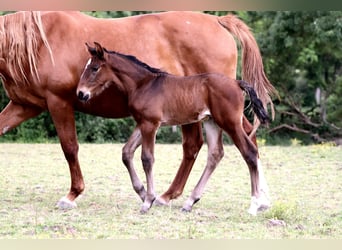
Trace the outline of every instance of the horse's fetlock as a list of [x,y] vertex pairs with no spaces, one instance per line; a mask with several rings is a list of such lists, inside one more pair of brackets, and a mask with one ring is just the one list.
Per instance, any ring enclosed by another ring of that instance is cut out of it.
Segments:
[[85,190],[85,185],[83,184],[81,185],[80,185],[77,187],[72,187],[70,191],[70,193],[71,193],[76,197],[80,195],[82,192],[83,194],[84,188]]

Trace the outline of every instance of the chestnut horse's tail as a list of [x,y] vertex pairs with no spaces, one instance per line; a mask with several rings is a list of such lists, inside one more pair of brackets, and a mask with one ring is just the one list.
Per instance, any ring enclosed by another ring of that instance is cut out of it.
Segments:
[[277,92],[272,84],[270,83],[265,74],[262,60],[260,52],[258,46],[254,37],[248,26],[242,21],[237,17],[233,15],[228,15],[226,16],[218,17],[218,22],[237,38],[241,45],[242,49],[242,79],[252,84],[252,85],[258,96],[262,102],[265,109],[269,103],[270,105],[272,114],[272,118],[274,118],[274,109],[273,104],[271,99],[271,95],[277,95]]

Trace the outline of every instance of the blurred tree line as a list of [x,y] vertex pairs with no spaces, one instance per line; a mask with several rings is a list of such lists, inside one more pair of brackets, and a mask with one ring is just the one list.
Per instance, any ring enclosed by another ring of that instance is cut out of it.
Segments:
[[[274,99],[276,111],[276,118],[269,128],[258,130],[259,138],[264,138],[268,144],[284,144],[295,138],[304,143],[314,143],[327,141],[342,137],[342,97],[342,66],[342,11],[300,11],[296,12],[276,11],[262,12],[246,11],[232,12],[239,16],[246,24],[250,26],[256,38],[263,57],[264,66],[267,76],[279,92],[280,99]],[[105,119],[76,112],[77,131],[80,142],[125,142],[130,134],[135,124],[132,118],[120,119]],[[48,113],[44,113],[36,118],[27,121],[4,136],[0,138],[0,141],[16,141],[41,142],[57,140],[55,129]],[[157,138],[158,142],[172,143],[181,141],[180,128],[176,132],[170,127],[162,127],[158,133]],[[115,18],[141,14],[151,12],[141,11],[92,11],[85,14],[103,18]],[[3,88],[0,88],[0,109],[4,108],[8,101]],[[228,11],[208,11],[207,13],[218,15],[226,15]]]

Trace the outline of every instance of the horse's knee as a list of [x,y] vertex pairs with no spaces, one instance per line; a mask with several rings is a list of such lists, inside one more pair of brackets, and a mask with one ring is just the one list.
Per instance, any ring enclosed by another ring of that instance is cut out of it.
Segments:
[[218,147],[216,147],[215,150],[211,151],[209,157],[210,157],[216,162],[218,162],[223,158],[224,154],[224,150],[222,146]]
[[132,152],[124,147],[122,151],[122,161],[126,167],[127,165],[128,167],[129,162],[132,160],[133,156]]
[[145,171],[150,169],[152,166],[154,162],[154,158],[152,154],[144,153],[141,155],[141,159],[143,167]]

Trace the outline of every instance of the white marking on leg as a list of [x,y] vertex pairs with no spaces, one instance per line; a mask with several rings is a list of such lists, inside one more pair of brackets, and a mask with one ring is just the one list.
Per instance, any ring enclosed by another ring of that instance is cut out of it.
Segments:
[[250,207],[248,211],[248,213],[255,216],[257,215],[258,207],[259,207],[258,205],[258,201],[256,197],[254,196],[251,197],[251,202]]
[[249,209],[248,212],[253,215],[256,215],[258,211],[262,211],[267,209],[271,206],[270,201],[269,194],[269,190],[263,171],[262,165],[260,159],[258,159],[258,163],[257,168],[258,166],[259,180],[259,197],[252,196],[251,200],[251,204]]
[[259,174],[260,192],[260,198],[262,199],[263,203],[263,205],[267,205],[270,206],[270,203],[269,198],[270,200],[269,193],[269,188],[266,181],[266,178],[265,178],[262,166],[260,159],[258,159],[258,170]]
[[71,201],[66,197],[62,197],[58,202],[56,206],[57,207],[60,209],[66,210],[67,209],[72,209],[77,207],[77,205],[75,201]]
[[2,135],[3,134],[7,133],[10,129],[10,126],[5,126],[2,131]]

